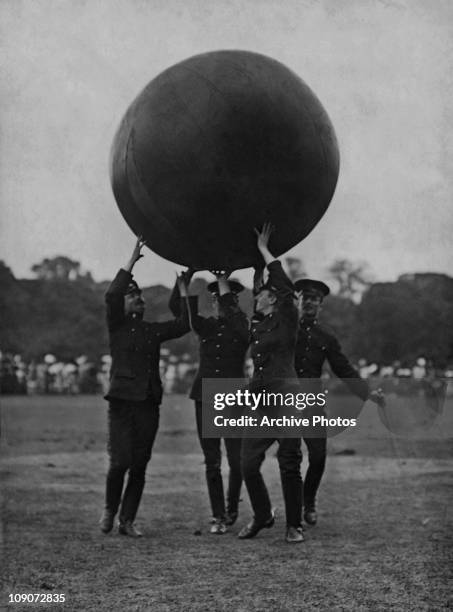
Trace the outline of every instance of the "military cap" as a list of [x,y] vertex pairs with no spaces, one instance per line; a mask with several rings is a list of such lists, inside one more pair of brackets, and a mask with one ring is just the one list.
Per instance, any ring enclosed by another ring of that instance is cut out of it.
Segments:
[[[261,291],[266,290],[273,292],[271,293],[275,293],[278,291],[276,287],[272,285],[272,284],[269,279],[265,283],[261,284],[258,288],[253,291],[254,295],[257,296]],[[291,293],[292,293],[294,297],[296,297],[295,290],[295,288],[292,282],[288,280],[286,284],[288,289]]]
[[132,294],[136,293],[141,294],[141,290],[138,285],[136,281],[133,279],[131,279],[128,284],[125,294],[125,295]]
[[[238,294],[244,290],[244,286],[240,282],[232,280],[228,280],[229,291],[234,294]],[[215,281],[208,284],[207,289],[209,292],[216,296],[220,295],[219,294],[219,288],[218,283],[219,282]]]
[[304,293],[316,293],[320,294],[323,298],[327,296],[330,292],[329,288],[326,284],[321,281],[316,280],[307,278],[297,280],[294,284],[296,291]]

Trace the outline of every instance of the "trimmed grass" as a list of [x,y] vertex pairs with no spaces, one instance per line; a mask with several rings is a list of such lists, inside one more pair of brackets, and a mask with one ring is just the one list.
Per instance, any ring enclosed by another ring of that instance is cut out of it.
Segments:
[[105,401],[98,397],[11,397],[2,399],[2,434],[1,491],[3,592],[0,601],[0,609],[27,610],[39,604],[7,604],[9,593],[65,592],[66,604],[40,604],[40,609],[88,611],[111,610],[174,612],[341,610],[440,610],[448,608],[447,576],[451,562],[451,508],[453,413],[451,399],[434,426],[404,440],[387,432],[373,406],[366,405],[357,428],[330,439],[328,465],[319,496],[320,523],[307,531],[305,544],[290,546],[284,542],[284,512],[274,446],[269,450],[263,471],[278,512],[276,526],[250,541],[238,541],[235,534],[251,514],[245,489],[239,522],[224,536],[209,535],[209,513],[203,463],[196,436],[193,407],[184,396],[168,396],[162,408],[160,430],[148,470],[147,483],[137,522],[146,536],[137,542],[114,533],[103,537],[97,525],[103,502],[106,455]]

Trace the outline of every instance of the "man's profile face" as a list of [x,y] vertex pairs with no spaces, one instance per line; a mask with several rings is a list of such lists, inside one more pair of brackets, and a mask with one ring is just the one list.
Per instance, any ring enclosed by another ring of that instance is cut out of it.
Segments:
[[321,309],[322,297],[318,292],[311,291],[307,292],[300,292],[299,311],[302,317],[313,319],[317,318]]
[[124,295],[124,307],[126,315],[131,314],[143,314],[145,309],[145,301],[141,293],[142,292],[134,292]]
[[262,289],[257,295],[255,299],[256,301],[256,305],[255,307],[257,312],[263,312],[270,308],[269,307],[273,306],[276,300],[275,296],[272,292],[267,289]]

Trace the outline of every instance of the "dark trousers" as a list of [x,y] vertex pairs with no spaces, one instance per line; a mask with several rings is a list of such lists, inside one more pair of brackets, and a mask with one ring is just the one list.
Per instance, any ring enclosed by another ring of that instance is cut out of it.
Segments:
[[[301,438],[283,438],[278,440],[279,444],[277,455],[279,465],[286,515],[286,522],[288,526],[299,527],[301,523],[303,492],[303,486],[300,469],[302,459],[301,444]],[[244,479],[248,492],[253,510],[255,519],[259,524],[269,519],[272,510],[269,495],[260,470],[262,464],[265,458],[265,452],[276,439],[255,439],[245,438],[242,442],[241,464]]]
[[[106,481],[106,508],[116,514],[121,503],[119,522],[134,521],[144,488],[146,467],[151,457],[151,453],[159,422],[159,406],[148,400],[140,402],[133,402],[116,400],[109,403],[108,420],[108,450],[110,463]],[[128,475],[126,487],[123,494],[123,486],[126,471]]]
[[240,460],[241,445],[242,441],[240,438],[225,438],[224,440],[229,468],[229,478],[227,494],[227,505],[225,509],[225,503],[223,483],[221,471],[221,439],[217,438],[202,438],[202,401],[195,401],[197,430],[200,443],[204,455],[206,470],[206,478],[209,496],[213,517],[218,518],[224,518],[226,512],[231,513],[236,513],[238,509],[242,479]]
[[327,441],[326,437],[318,438],[308,437],[304,437],[304,441],[307,447],[308,453],[308,466],[304,482],[304,502],[305,508],[315,507],[316,495],[324,472],[326,461],[326,453]]

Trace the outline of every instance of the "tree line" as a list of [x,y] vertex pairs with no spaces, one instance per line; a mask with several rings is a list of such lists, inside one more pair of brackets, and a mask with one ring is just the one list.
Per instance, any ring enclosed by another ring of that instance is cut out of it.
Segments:
[[[372,282],[364,265],[338,259],[329,269],[334,291],[323,304],[321,320],[336,333],[346,352],[354,360],[361,358],[382,364],[389,364],[395,361],[413,363],[418,356],[425,356],[441,367],[453,362],[453,278],[445,274],[431,273],[404,274],[394,282]],[[35,279],[16,279],[5,263],[0,262],[0,351],[21,354],[25,360],[40,359],[45,353],[54,353],[59,359],[68,360],[83,354],[94,360],[109,351],[105,320],[104,295],[109,282],[95,282],[89,272],[81,272],[80,263],[62,256],[51,259],[46,259],[32,267]],[[143,289],[147,304],[148,316],[157,321],[171,317],[167,306],[171,288],[158,285]],[[174,355],[188,354],[197,360],[197,341],[193,334],[189,334],[166,344]],[[193,282],[193,292],[199,295],[200,314],[210,315],[210,297],[206,290],[207,281],[197,277]],[[252,293],[247,289],[240,295],[243,308],[250,314],[252,306]]]

